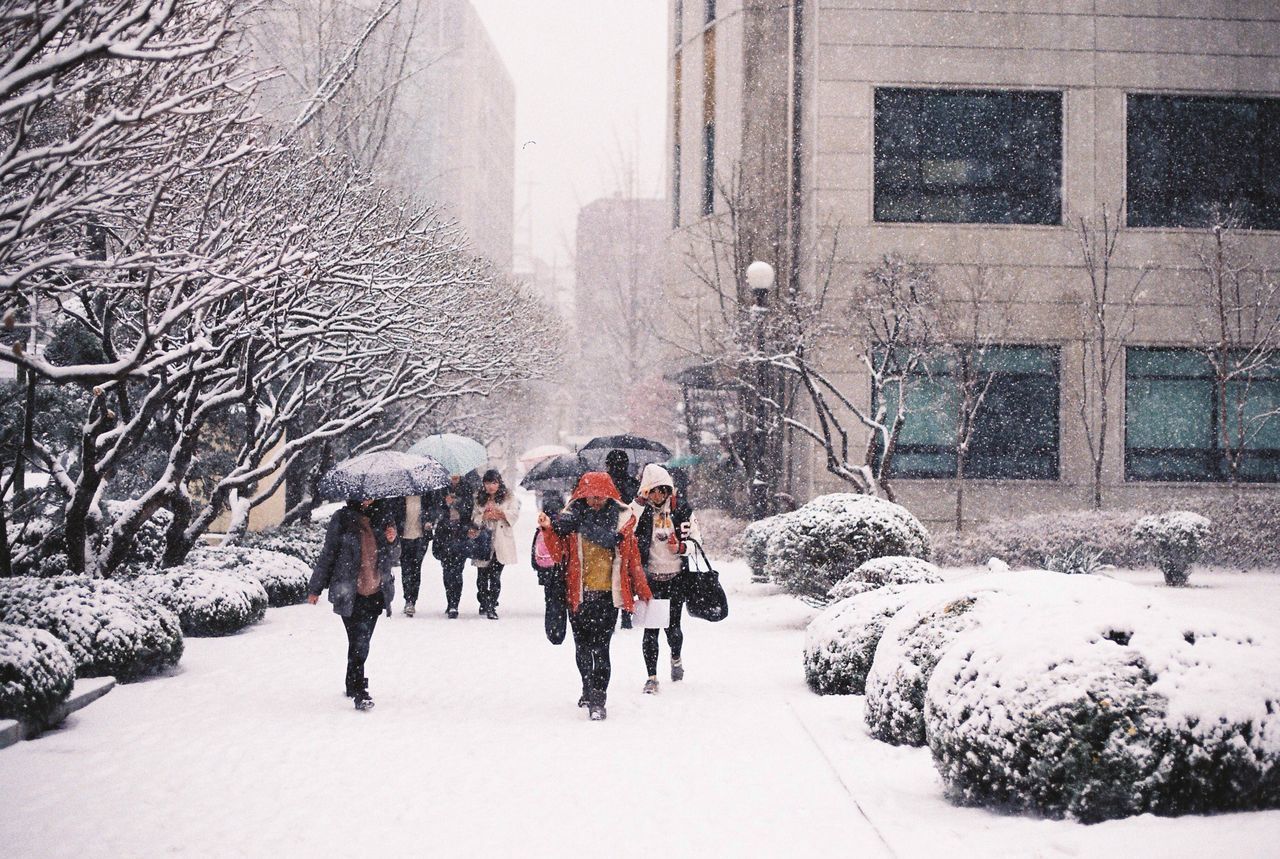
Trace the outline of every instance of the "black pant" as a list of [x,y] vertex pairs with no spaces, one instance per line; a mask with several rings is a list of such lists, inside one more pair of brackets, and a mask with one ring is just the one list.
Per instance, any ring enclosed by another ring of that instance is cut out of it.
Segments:
[[594,694],[602,704],[611,677],[610,644],[619,611],[613,605],[611,591],[586,591],[578,612],[569,614],[575,645],[575,657],[582,681],[583,693],[590,701]]
[[351,615],[342,619],[348,636],[348,649],[346,679],[346,690],[351,693],[368,687],[364,669],[369,652],[371,638],[378,619],[385,607],[385,602],[383,593],[379,592],[368,596],[356,595]]
[[494,558],[491,558],[487,567],[477,567],[477,598],[480,609],[486,611],[491,610],[496,611],[501,588],[501,573],[505,567]]
[[417,539],[404,539],[401,543],[401,575],[404,598],[406,603],[416,603],[419,594],[421,579],[421,568],[425,554],[430,542],[430,536]]
[[[664,581],[648,580],[653,597],[671,599],[670,623],[666,630],[666,636],[671,652],[672,661],[680,661],[683,641],[683,634],[680,624],[682,611],[685,599],[681,578],[678,577]],[[642,644],[642,651],[649,676],[656,676],[659,650],[659,629],[644,629]]]
[[441,560],[442,575],[448,609],[457,610],[459,606],[463,587],[463,571],[467,560],[463,557],[446,557]]

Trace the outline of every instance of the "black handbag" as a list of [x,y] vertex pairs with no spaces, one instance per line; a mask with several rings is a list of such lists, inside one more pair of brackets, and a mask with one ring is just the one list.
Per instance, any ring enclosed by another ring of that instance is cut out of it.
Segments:
[[559,645],[565,640],[568,622],[567,588],[563,575],[557,575],[557,570],[551,572],[544,587],[545,603],[545,611],[544,626],[547,639],[554,645]]
[[[690,616],[711,622],[723,621],[728,615],[729,610],[726,594],[720,582],[718,572],[713,568],[709,559],[700,544],[695,540],[686,540],[696,549],[696,556],[691,556],[686,583],[686,606]],[[704,569],[696,569],[695,557],[700,557]]]
[[492,532],[482,526],[477,536],[468,540],[467,549],[467,557],[477,561],[489,561],[493,556]]

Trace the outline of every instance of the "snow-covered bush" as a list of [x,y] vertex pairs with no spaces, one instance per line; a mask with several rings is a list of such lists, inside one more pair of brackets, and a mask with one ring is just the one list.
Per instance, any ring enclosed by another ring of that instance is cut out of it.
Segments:
[[768,540],[787,514],[780,514],[752,522],[743,529],[738,541],[739,552],[746,559],[754,579],[766,579],[765,573]]
[[130,583],[138,592],[161,603],[178,615],[183,633],[194,637],[228,635],[263,619],[269,599],[263,586],[251,575],[224,571],[212,571],[193,566],[183,565],[136,578]]
[[[166,540],[165,535],[172,521],[172,513],[162,508],[156,511],[136,532],[119,571],[128,574],[159,568],[163,558]],[[115,519],[126,515],[130,508],[130,502],[109,501],[104,504],[108,528]]]
[[177,664],[183,652],[183,639],[178,617],[164,606],[139,594],[126,584],[82,577],[59,576],[50,578],[17,577],[0,580],[0,622],[40,628],[51,633],[65,644],[77,665],[76,672],[79,677],[113,676],[124,683]]
[[1047,558],[1058,557],[1070,551],[1086,549],[1098,552],[1098,563],[1130,568],[1146,563],[1144,554],[1132,537],[1132,530],[1142,513],[1137,511],[1074,511],[1040,514],[1014,519],[992,520],[958,532],[950,531],[940,533],[935,539],[932,560],[942,566],[976,566],[985,564],[990,557],[1001,558],[1015,567],[1036,568],[1044,565]]
[[918,583],[938,583],[943,581],[939,568],[929,562],[910,556],[886,556],[869,560],[834,586],[828,593],[832,600],[839,600],[888,585],[902,585]]
[[311,571],[308,565],[296,557],[275,551],[242,547],[199,548],[189,554],[184,566],[217,573],[246,575],[260,583],[266,592],[269,606],[276,607],[296,604],[305,600]]
[[1100,549],[1082,544],[1077,544],[1065,548],[1053,554],[1046,556],[1042,565],[1044,569],[1067,574],[1077,574],[1086,575],[1098,573],[1104,565],[1101,560],[1102,553]]
[[862,694],[877,646],[886,626],[896,613],[920,593],[922,585],[895,586],[891,585],[849,597],[831,605],[811,621],[806,630],[804,661],[806,679],[811,689],[818,694]]
[[925,745],[924,699],[926,687],[939,659],[960,633],[987,622],[1000,629],[1008,620],[1035,606],[1084,604],[1093,601],[1142,602],[1141,592],[1129,584],[1098,577],[1069,577],[1046,571],[1024,571],[981,575],[954,583],[927,585],[913,601],[901,609],[886,626],[866,680],[865,722],[872,735],[889,743],[918,746]]
[[906,509],[892,502],[872,496],[848,493],[820,496],[796,511],[780,517],[767,542],[765,570],[768,576],[790,592],[815,602],[826,602],[833,586],[870,559],[887,556],[911,556],[928,559],[931,539],[922,524]]
[[1186,584],[1191,566],[1199,557],[1211,531],[1211,522],[1205,517],[1189,511],[1174,511],[1169,513],[1147,516],[1139,519],[1133,530],[1133,536],[1149,551],[1152,561],[1162,570],[1167,586],[1182,586]]
[[960,634],[935,667],[927,692],[925,721],[934,762],[952,800],[1091,822],[1149,812],[1164,815],[1280,807],[1280,649],[1260,636],[1239,631],[1239,619],[1176,618],[1154,608],[1104,602],[1097,605],[1034,609]]
[[297,558],[309,566],[314,565],[323,547],[326,530],[322,525],[300,524],[279,527],[260,532],[246,532],[239,537],[238,545],[246,548],[259,549],[282,553]]
[[54,712],[69,696],[75,681],[76,664],[66,647],[57,638],[43,630],[0,622],[0,719],[15,719],[39,727],[46,725]]

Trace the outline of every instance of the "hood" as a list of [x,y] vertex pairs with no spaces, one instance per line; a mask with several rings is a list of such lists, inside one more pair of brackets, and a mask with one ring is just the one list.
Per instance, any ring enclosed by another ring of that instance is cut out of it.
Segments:
[[579,480],[570,500],[574,501],[591,496],[600,496],[609,498],[621,502],[621,497],[612,479],[604,472],[593,471],[585,473]]
[[639,492],[643,496],[651,489],[659,486],[667,486],[672,488],[674,496],[675,484],[669,472],[659,464],[648,464],[644,468],[641,478]]

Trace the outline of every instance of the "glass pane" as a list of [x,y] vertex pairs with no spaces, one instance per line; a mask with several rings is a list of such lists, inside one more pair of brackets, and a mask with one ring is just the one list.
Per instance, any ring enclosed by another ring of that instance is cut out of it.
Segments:
[[895,457],[891,470],[896,477],[944,478],[954,476],[955,468],[954,453],[931,453],[907,451],[900,450]]
[[1140,380],[1131,380],[1127,390],[1126,405],[1127,447],[1155,449],[1168,448],[1190,448],[1209,449],[1213,444],[1212,411],[1212,390],[1209,382],[1192,380]]
[[1228,384],[1225,421],[1232,444],[1240,435],[1242,416],[1245,447],[1255,449],[1280,449],[1280,381],[1255,381],[1247,387],[1242,383]]
[[913,379],[907,387],[907,403],[905,411],[905,421],[899,438],[901,444],[923,444],[950,447],[954,444],[955,422],[958,393],[949,376],[936,379]]
[[1131,348],[1127,351],[1127,372],[1130,377],[1139,376],[1186,376],[1209,377],[1211,373],[1210,366],[1204,356],[1194,350],[1180,349],[1159,349]]
[[976,418],[970,461],[972,467],[965,469],[970,476],[1033,479],[1056,479],[1059,430],[1057,381],[1055,375],[1015,376],[996,374]]

